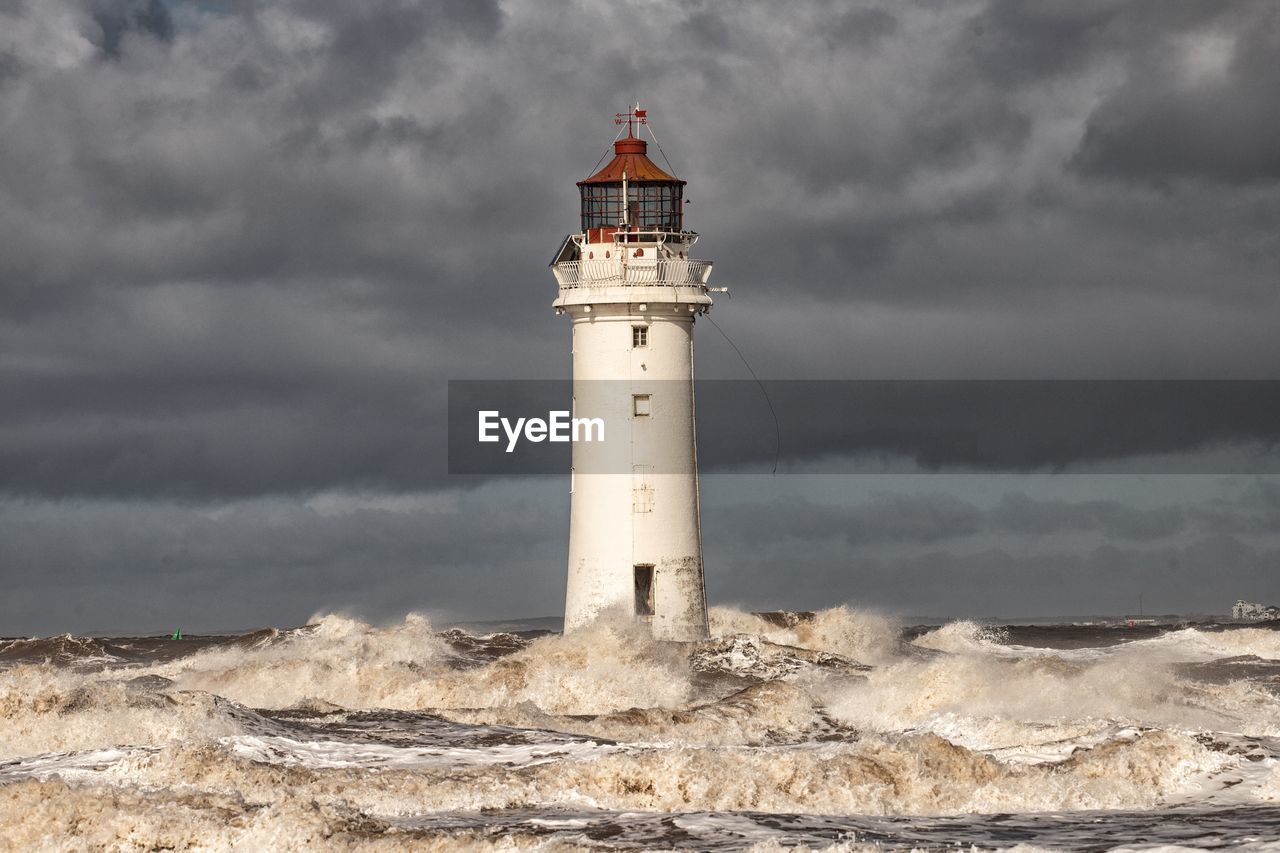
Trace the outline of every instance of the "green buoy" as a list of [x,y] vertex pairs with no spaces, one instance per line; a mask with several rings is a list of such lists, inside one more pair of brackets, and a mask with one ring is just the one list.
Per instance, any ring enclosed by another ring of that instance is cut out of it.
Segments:
[[175,630],[171,636],[171,640],[182,640],[183,638],[181,630]]

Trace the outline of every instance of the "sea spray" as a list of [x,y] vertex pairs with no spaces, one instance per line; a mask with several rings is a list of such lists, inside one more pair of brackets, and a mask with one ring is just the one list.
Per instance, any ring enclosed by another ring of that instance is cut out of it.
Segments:
[[[80,846],[349,846],[467,846],[500,838],[506,846],[579,843],[590,826],[605,844],[634,830],[661,847],[688,835],[694,847],[714,847],[738,839],[835,842],[853,826],[892,834],[875,816],[1001,812],[1035,825],[1038,813],[1101,809],[1267,808],[1280,797],[1280,702],[1275,694],[1277,634],[1264,629],[1185,628],[1134,642],[1121,630],[1099,629],[1095,646],[1014,645],[999,631],[959,621],[918,635],[881,617],[843,608],[776,619],[715,607],[712,639],[700,644],[656,643],[628,619],[607,619],[570,636],[439,631],[421,616],[378,627],[340,615],[324,615],[305,628],[163,645],[151,640],[13,640],[0,648],[0,817],[13,839],[78,838]],[[1264,838],[1245,812],[1230,819]],[[1141,821],[1134,818],[1116,831],[1137,834]]]

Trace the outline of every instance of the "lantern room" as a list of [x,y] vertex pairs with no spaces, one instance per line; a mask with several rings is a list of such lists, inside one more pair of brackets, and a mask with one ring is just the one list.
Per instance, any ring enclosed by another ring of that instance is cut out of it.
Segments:
[[647,157],[647,141],[633,136],[628,120],[628,135],[614,142],[615,155],[609,163],[590,177],[580,182],[582,231],[588,235],[587,242],[600,242],[616,231],[681,232],[683,225],[683,190],[686,182],[662,170]]

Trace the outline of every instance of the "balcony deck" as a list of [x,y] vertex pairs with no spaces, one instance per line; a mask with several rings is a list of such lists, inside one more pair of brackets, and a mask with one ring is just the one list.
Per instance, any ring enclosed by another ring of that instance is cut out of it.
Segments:
[[569,261],[553,264],[552,269],[562,292],[592,288],[637,287],[664,287],[691,288],[700,293],[704,292],[712,269],[712,262],[706,260],[667,258],[629,258]]

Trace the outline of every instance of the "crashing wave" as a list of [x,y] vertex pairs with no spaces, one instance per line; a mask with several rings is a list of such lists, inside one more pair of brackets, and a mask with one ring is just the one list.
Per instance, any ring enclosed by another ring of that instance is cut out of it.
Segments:
[[[117,830],[134,846],[260,844],[269,813],[294,839],[452,843],[484,841],[479,813],[511,816],[512,845],[569,839],[555,815],[679,813],[716,839],[746,818],[706,815],[806,815],[834,827],[840,815],[942,815],[1263,804],[1280,801],[1280,700],[1271,681],[1279,634],[1261,629],[1183,629],[1125,643],[1123,634],[1091,649],[1015,646],[1002,633],[965,621],[907,634],[883,618],[840,608],[806,615],[758,615],[716,608],[711,640],[693,644],[656,643],[629,620],[603,621],[570,635],[438,631],[419,616],[381,627],[330,614],[303,628],[194,642],[130,641],[119,659],[84,668],[73,661],[99,656],[104,644],[24,641],[0,672],[0,819],[15,838],[33,838],[40,821],[93,846]],[[83,650],[79,657],[46,654],[55,648]]]

